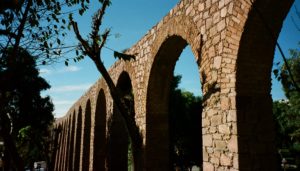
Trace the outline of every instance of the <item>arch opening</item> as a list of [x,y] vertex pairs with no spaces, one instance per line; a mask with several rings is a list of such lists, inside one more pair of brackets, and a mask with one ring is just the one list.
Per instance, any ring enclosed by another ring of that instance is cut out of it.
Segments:
[[[171,170],[187,168],[183,163],[183,154],[178,154],[184,150],[179,148],[185,148],[188,143],[184,142],[184,134],[191,133],[190,126],[192,125],[186,125],[189,120],[188,112],[183,109],[187,109],[181,106],[182,104],[186,105],[183,99],[185,91],[178,88],[174,90],[174,71],[177,59],[186,58],[181,56],[182,51],[187,47],[189,47],[187,41],[179,36],[175,35],[167,38],[162,44],[156,55],[151,69],[148,86],[147,95],[147,103],[146,110],[147,108],[146,121],[146,164],[147,170]],[[198,145],[199,149],[194,149],[201,159],[202,158],[201,121],[201,116],[202,108],[201,103],[197,107],[201,108],[195,120],[195,123],[189,122],[189,124],[193,124],[198,129],[196,132],[197,136],[200,140]],[[199,72],[199,70],[196,60],[194,62]],[[197,87],[198,90],[201,90],[201,87]],[[199,73],[197,78],[200,78]],[[183,134],[178,134],[179,131]],[[182,141],[181,146],[179,141]],[[177,99],[179,95],[181,98]]]
[[76,119],[76,127],[75,131],[76,129],[75,136],[76,136],[75,139],[75,146],[74,153],[75,151],[74,160],[73,167],[74,165],[74,171],[79,171],[80,161],[81,142],[81,138],[82,124],[82,110],[81,105],[78,110],[77,116]]
[[[133,157],[131,145],[129,136],[127,130],[126,126],[121,115],[114,104],[112,117],[109,120],[108,128],[109,130],[109,136],[108,143],[109,153],[108,160],[109,166],[109,170],[133,170]],[[134,112],[134,96],[133,96],[131,80],[127,72],[122,72],[119,77],[117,82],[117,86],[128,107]]]
[[99,92],[97,101],[96,106],[95,120],[94,135],[94,154],[93,160],[94,158],[93,165],[93,170],[96,171],[101,170],[105,170],[105,158],[106,138],[106,99],[105,94],[103,89],[102,88]]
[[85,114],[84,117],[83,139],[83,143],[82,160],[82,170],[89,170],[89,166],[90,150],[90,146],[91,128],[91,103],[89,99],[86,104]]
[[[258,170],[276,170],[280,169],[276,163],[281,163],[277,158],[278,154],[275,147],[275,130],[272,112],[271,81],[271,72],[273,63],[274,53],[277,38],[282,27],[282,24],[291,6],[293,1],[255,1],[248,15],[241,38],[238,52],[236,78],[236,93],[237,127],[237,133],[238,137],[237,142],[237,147],[239,155],[238,160],[239,169]],[[266,27],[266,23],[271,27],[273,33]],[[258,14],[258,9],[261,13],[261,15]],[[264,20],[260,17],[263,16]]]
[[71,117],[71,125],[70,136],[69,151],[69,159],[68,163],[69,167],[70,170],[74,170],[74,164],[73,166],[74,156],[74,143],[75,135],[75,131],[76,125],[75,127],[76,119],[76,112],[74,111],[71,116],[70,119]]

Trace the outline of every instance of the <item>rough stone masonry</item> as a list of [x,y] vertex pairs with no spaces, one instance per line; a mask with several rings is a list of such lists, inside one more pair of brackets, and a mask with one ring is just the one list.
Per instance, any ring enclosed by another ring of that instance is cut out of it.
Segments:
[[[224,170],[237,171],[267,171],[276,170],[276,154],[274,142],[274,127],[272,121],[272,99],[270,94],[271,84],[271,70],[276,41],[284,20],[294,0],[240,0],[181,0],[172,10],[139,41],[125,53],[136,55],[136,60],[128,62],[118,61],[110,68],[109,72],[115,83],[129,82],[134,96],[135,119],[143,136],[145,155],[144,170],[155,171],[164,171],[169,170],[168,108],[170,83],[176,61],[185,47],[189,44],[197,62],[199,74],[202,85],[203,99],[202,127],[203,171],[220,171]],[[54,127],[61,127],[62,131],[58,138],[59,147],[56,152],[55,171],[80,170],[114,170],[109,166],[118,166],[120,170],[127,170],[127,158],[128,138],[115,140],[116,144],[110,144],[106,134],[110,131],[108,126],[115,111],[112,99],[104,79],[99,79],[70,109],[66,115],[56,121]],[[116,132],[122,132],[122,123],[115,125]],[[106,155],[109,148],[116,148],[115,153]]]

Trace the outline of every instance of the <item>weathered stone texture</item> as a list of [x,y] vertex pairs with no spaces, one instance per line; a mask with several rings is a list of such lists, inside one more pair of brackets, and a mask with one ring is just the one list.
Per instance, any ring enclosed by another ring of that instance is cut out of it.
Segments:
[[[168,91],[175,64],[183,48],[189,44],[196,59],[202,85],[203,101],[202,125],[203,153],[203,170],[207,171],[226,170],[274,170],[275,162],[273,143],[274,135],[271,115],[270,74],[274,52],[275,41],[265,26],[257,11],[264,17],[264,22],[269,24],[273,30],[275,36],[278,36],[282,23],[293,1],[269,0],[255,0],[252,5],[251,0],[182,0],[155,26],[138,42],[125,52],[136,56],[136,60],[128,62],[118,61],[108,70],[116,85],[120,75],[124,72],[128,73],[132,86],[132,91],[134,96],[135,118],[142,134],[145,147],[145,170],[169,170],[168,127]],[[65,117],[57,119],[54,126],[63,128],[58,140],[60,145],[57,152],[55,164],[55,170],[88,170],[93,171],[97,159],[95,154],[98,149],[94,148],[99,129],[96,125],[96,112],[104,106],[106,111],[102,111],[105,122],[101,126],[105,132],[102,142],[107,143],[105,136],[109,130],[107,124],[114,113],[113,102],[104,79],[99,79],[71,108]],[[103,91],[105,104],[97,105],[98,94]],[[69,156],[73,156],[72,166],[65,165],[70,158]],[[88,101],[91,109],[88,108],[90,120],[86,120]],[[88,158],[89,165],[84,164],[83,158]],[[107,166],[106,158],[101,164]],[[73,154],[67,153],[73,148]],[[85,138],[90,138],[86,143]],[[89,149],[87,154],[84,149]],[[71,122],[71,118],[77,119]],[[86,147],[88,142],[90,148]]]

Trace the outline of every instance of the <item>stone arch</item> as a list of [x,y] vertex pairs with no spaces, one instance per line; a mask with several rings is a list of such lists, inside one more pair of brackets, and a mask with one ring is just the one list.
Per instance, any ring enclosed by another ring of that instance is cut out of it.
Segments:
[[[233,166],[243,170],[277,170],[280,162],[276,156],[278,156],[275,147],[275,130],[273,121],[272,110],[271,83],[271,73],[276,42],[284,20],[294,0],[288,1],[282,1],[278,0],[270,1],[262,1],[256,0],[251,6],[246,20],[241,29],[243,30],[240,39],[236,63],[236,100],[237,140],[237,146],[235,150],[239,153],[238,160],[238,166]],[[270,27],[270,31],[267,27]]]
[[58,170],[59,166],[60,159],[61,155],[60,152],[61,146],[60,142],[61,144],[62,134],[62,125],[61,123],[57,123],[57,130],[59,130],[57,138],[57,145],[56,143],[57,149],[55,151],[56,155],[55,158],[55,162],[54,167],[53,165],[54,170]]
[[62,124],[61,136],[59,144],[59,155],[58,166],[58,170],[64,170],[63,166],[64,162],[65,158],[64,160],[64,150],[65,146],[64,142],[65,138],[65,132],[66,126],[64,121],[62,121],[61,126]]
[[81,157],[82,163],[82,171],[88,171],[89,169],[89,164],[90,152],[90,148],[91,130],[91,103],[89,99],[88,99],[86,103],[85,109],[84,116],[83,132],[82,138],[83,142],[82,151],[82,159]]
[[[108,124],[109,136],[108,143],[109,153],[108,160],[109,170],[127,170],[128,168],[128,155],[129,137],[126,126],[121,115],[115,106],[113,108],[113,113]],[[124,71],[120,75],[117,82],[117,87],[120,91],[121,95],[125,98],[125,100],[128,98],[133,98],[132,89],[131,79],[130,78],[128,73]],[[134,102],[129,99],[125,102]],[[132,110],[134,110],[134,105],[130,105],[128,106],[132,106]]]
[[[149,67],[153,67],[154,62],[156,58],[157,54],[161,48],[161,46],[166,40],[166,39],[175,35],[179,36],[183,39],[190,45],[195,58],[195,59],[199,65],[201,61],[201,58],[199,58],[202,49],[201,34],[196,24],[191,17],[183,15],[181,15],[171,18],[160,27],[157,31],[154,42],[152,43],[151,50],[152,61],[148,61],[153,64]],[[150,77],[152,68],[150,68],[148,73],[144,75]]]
[[70,116],[71,120],[70,131],[70,136],[69,151],[69,159],[68,163],[69,167],[70,170],[74,170],[74,155],[75,157],[74,152],[74,148],[75,132],[76,116],[76,112],[74,111]]
[[70,150],[70,140],[71,136],[70,138],[71,134],[71,117],[68,117],[66,120],[66,131],[65,146],[65,157],[64,170],[69,170],[70,152],[69,154]]
[[101,89],[98,94],[98,96],[96,106],[95,118],[94,137],[94,149],[93,160],[94,158],[93,165],[93,170],[96,171],[101,170],[105,170],[105,160],[106,136],[106,118],[107,114],[106,103],[106,99],[105,94],[103,89]]
[[147,96],[147,104],[146,108],[147,112],[146,117],[146,164],[147,170],[170,170],[171,165],[169,159],[170,152],[169,145],[169,98],[171,81],[173,77],[173,73],[175,66],[176,62],[184,48],[188,45],[188,42],[182,37],[178,35],[169,35],[161,45],[156,55],[151,69],[148,83]]
[[78,110],[77,116],[76,119],[75,136],[74,151],[74,164],[73,162],[74,167],[74,171],[79,171],[80,161],[81,142],[81,138],[82,124],[82,110],[81,105]]

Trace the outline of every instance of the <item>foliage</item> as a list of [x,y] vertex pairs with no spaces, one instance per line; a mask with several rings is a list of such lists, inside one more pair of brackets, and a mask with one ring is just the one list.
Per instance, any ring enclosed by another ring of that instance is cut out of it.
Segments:
[[41,97],[41,91],[48,89],[50,86],[43,78],[39,76],[39,72],[36,67],[36,58],[32,57],[28,52],[22,49],[19,49],[19,56],[16,58],[9,54],[13,53],[11,48],[6,51],[2,52],[2,58],[0,58],[0,80],[1,84],[0,91],[1,100],[2,100],[0,113],[3,117],[7,112],[10,116],[10,120],[12,127],[11,137],[17,148],[20,155],[26,163],[31,164],[35,161],[40,160],[46,160],[48,154],[44,154],[45,150],[46,137],[48,134],[48,127],[51,125],[54,118],[52,114],[53,110],[53,105],[49,97]]
[[[28,50],[31,55],[39,57],[38,61],[43,64],[56,62],[63,54],[69,52],[75,46],[66,46],[63,41],[67,34],[66,29],[70,27],[70,23],[67,22],[67,16],[77,11],[82,15],[88,8],[89,0],[79,0],[81,1],[73,0],[21,0],[15,1],[1,1],[0,14],[0,49],[4,50],[10,47],[17,48],[21,47]],[[71,5],[74,9],[67,11]]]
[[173,163],[174,165],[185,169],[190,168],[195,165],[200,166],[202,161],[201,146],[202,142],[201,135],[201,118],[202,108],[201,104],[202,100],[200,97],[195,96],[190,92],[182,90],[178,88],[181,78],[181,76],[174,76],[171,86],[170,101],[170,125],[172,157]]
[[[273,111],[277,126],[277,139],[278,144],[277,145],[281,148],[287,148],[292,149],[294,143],[299,143],[300,141],[299,137],[300,123],[300,117],[299,108],[297,109],[293,106],[287,101],[275,101],[273,104]],[[298,149],[299,151],[300,153],[300,149]]]
[[[279,149],[288,149],[294,158],[300,159],[300,98],[300,93],[297,88],[300,84],[300,49],[290,49],[290,57],[287,61],[287,64],[280,65],[280,69],[274,71],[276,77],[281,81],[283,88],[285,94],[288,100],[277,101],[273,102],[273,113],[275,118],[277,138],[276,142]],[[290,73],[291,73],[295,83],[292,82]],[[290,68],[290,72],[288,72],[288,67]]]
[[[280,76],[278,77],[281,82],[282,83],[285,94],[288,98],[293,98],[294,95],[300,94],[300,92],[297,92],[297,90],[295,86],[292,81],[287,69],[287,65],[285,64],[284,63],[281,67],[281,69]],[[294,79],[295,82],[298,86],[300,83],[300,50],[298,49],[290,49],[290,57],[287,62],[287,64],[288,64]],[[300,43],[299,44],[300,46]]]

